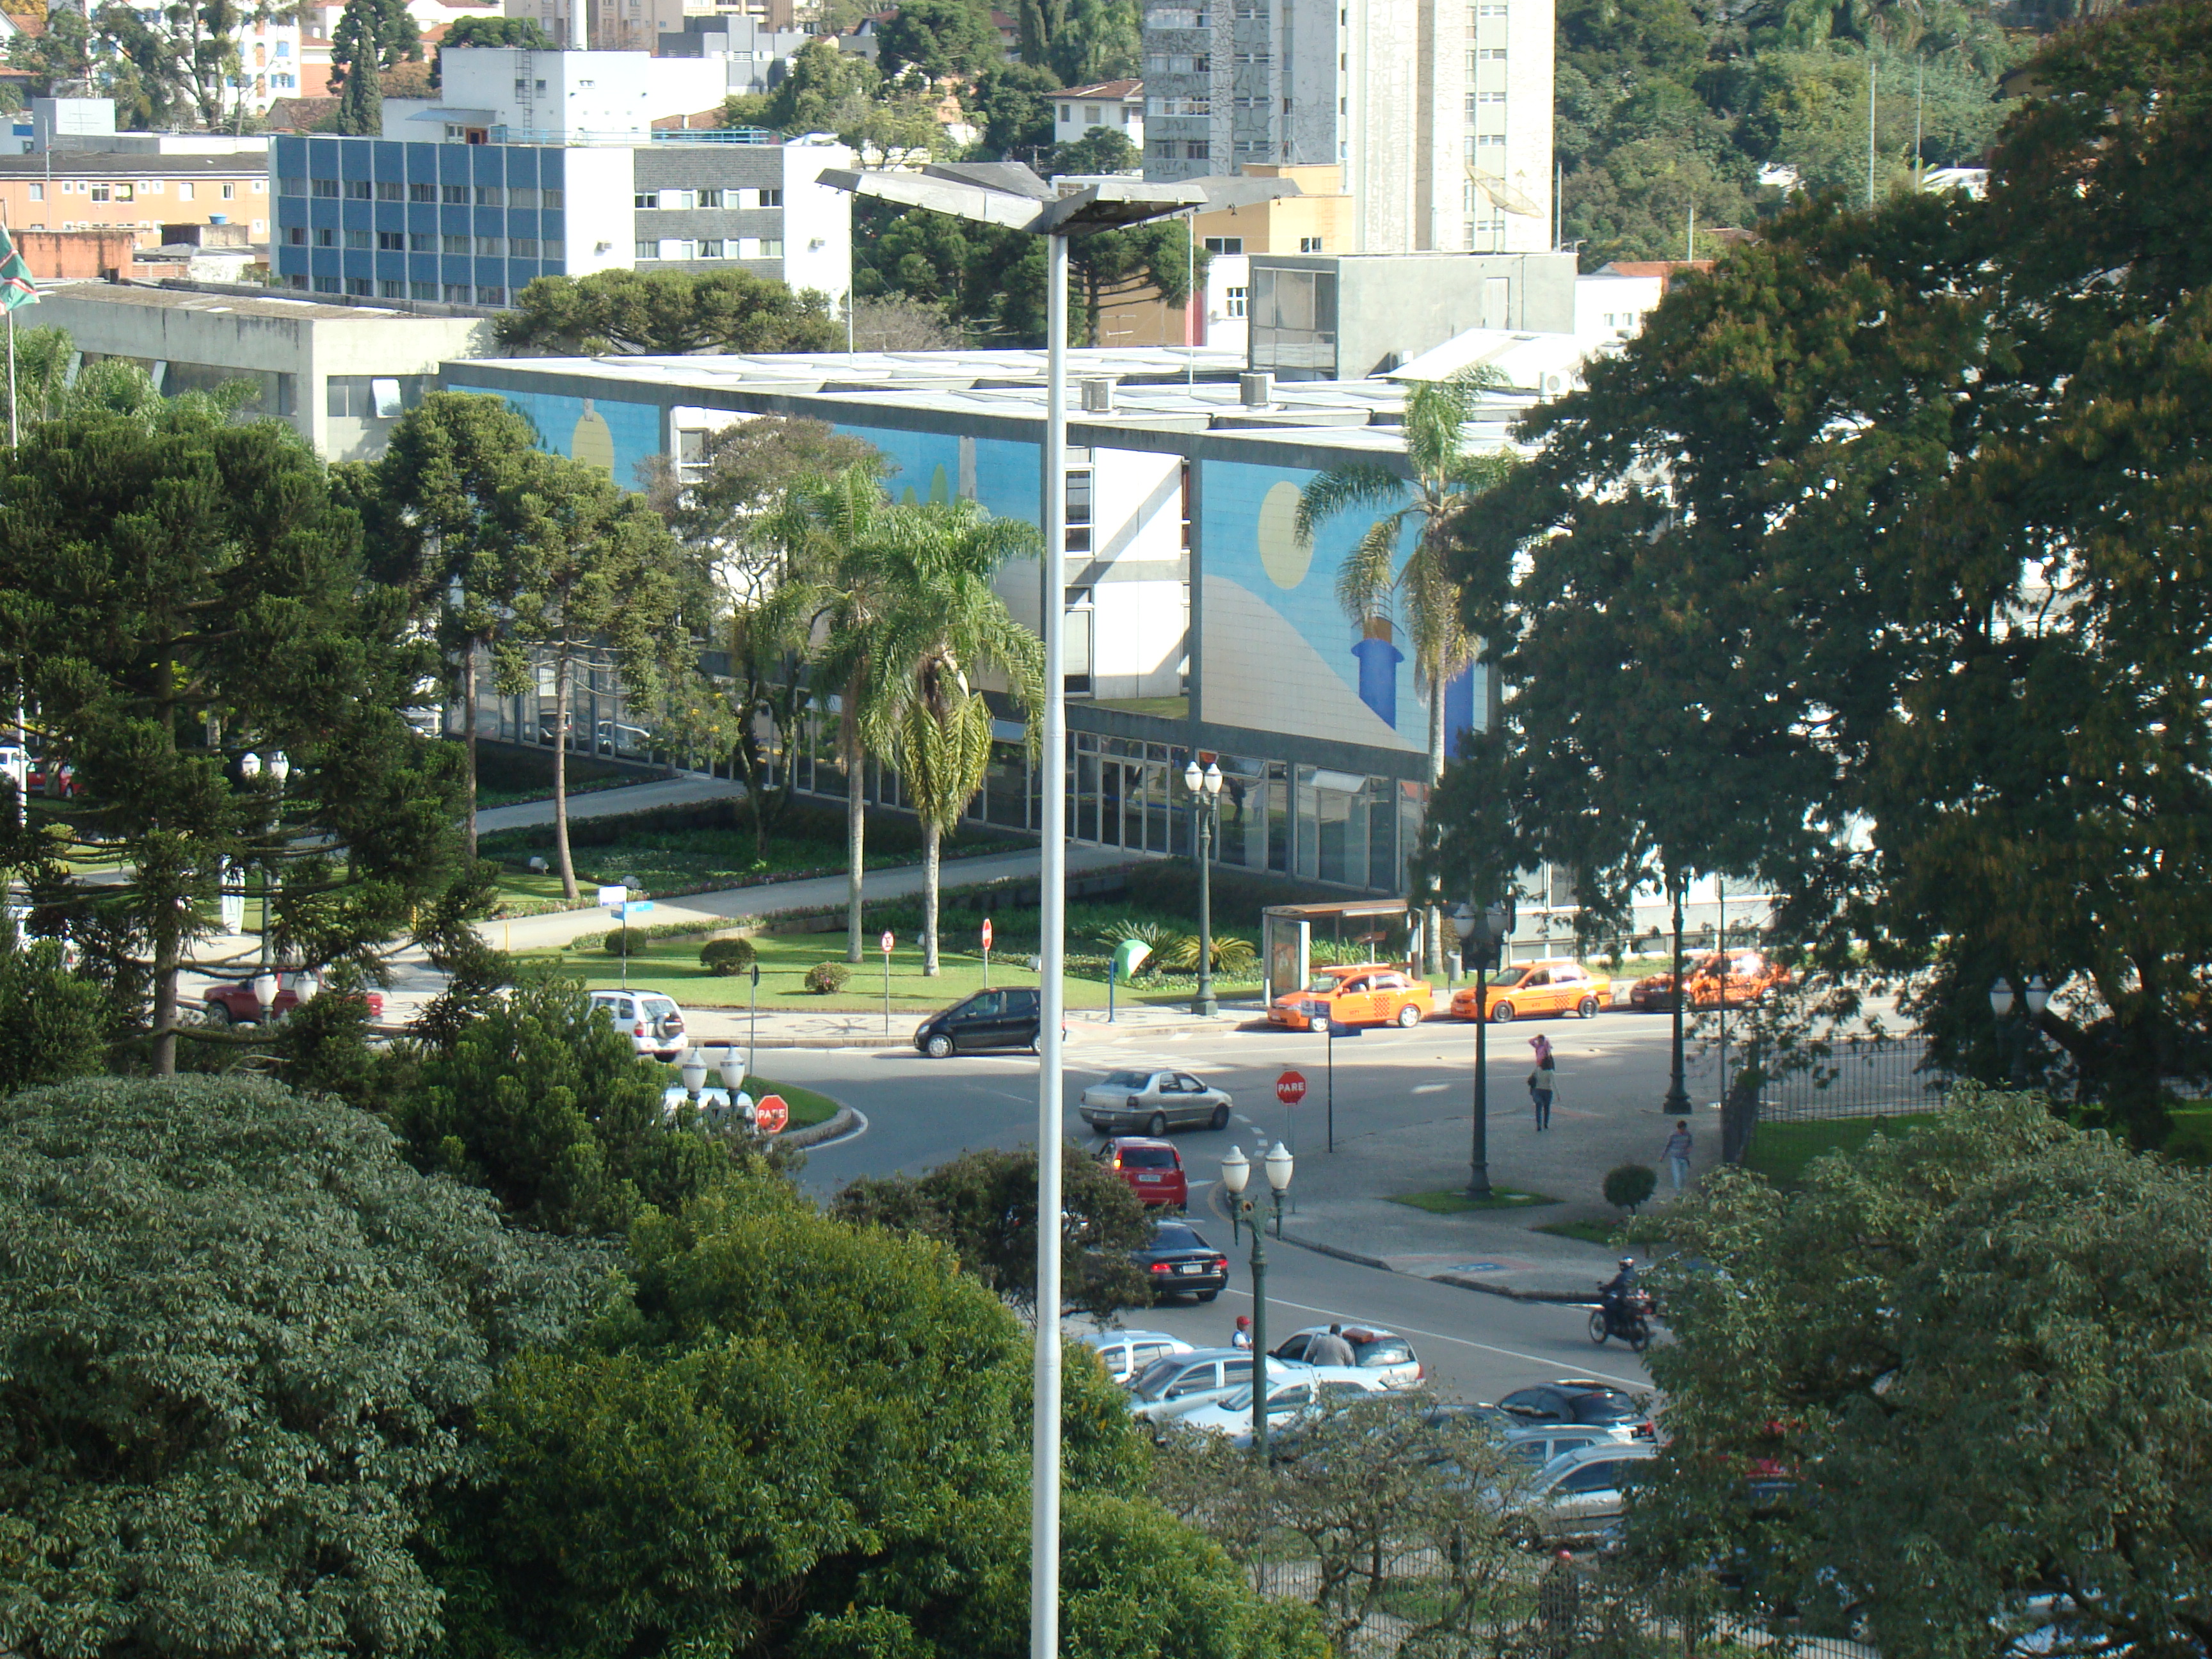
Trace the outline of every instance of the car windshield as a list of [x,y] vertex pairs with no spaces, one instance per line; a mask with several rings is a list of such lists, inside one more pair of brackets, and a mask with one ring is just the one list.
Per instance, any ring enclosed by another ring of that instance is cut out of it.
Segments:
[[647,995],[639,999],[639,1007],[643,1017],[656,1020],[678,1012],[677,1005],[668,997]]
[[1334,994],[1345,981],[1337,975],[1322,974],[1315,975],[1309,982],[1307,988],[1309,994],[1327,995]]
[[1121,1167],[1143,1169],[1171,1169],[1176,1167],[1174,1152],[1170,1147],[1124,1147],[1119,1152],[1117,1160]]
[[1170,1382],[1181,1372],[1182,1366],[1172,1358],[1162,1358],[1149,1364],[1129,1379],[1127,1385],[1132,1393],[1140,1399],[1149,1401],[1160,1398]]
[[1620,1389],[1604,1389],[1581,1394],[1573,1398],[1571,1413],[1575,1420],[1584,1423],[1607,1423],[1632,1419],[1641,1415],[1630,1395]]
[[1193,1228],[1179,1224],[1163,1224],[1155,1229],[1151,1248],[1156,1250],[1187,1250],[1208,1249],[1206,1243]]
[[1364,1367],[1380,1367],[1401,1365],[1413,1363],[1413,1356],[1408,1346],[1401,1340],[1390,1338],[1352,1344],[1357,1363]]
[[1130,1071],[1118,1071],[1110,1073],[1104,1078],[1100,1086],[1107,1088],[1130,1091],[1141,1091],[1149,1085],[1152,1074]]
[[1501,969],[1492,975],[1490,982],[1492,988],[1510,988],[1518,986],[1528,975],[1529,971],[1527,968],[1516,969],[1509,968]]

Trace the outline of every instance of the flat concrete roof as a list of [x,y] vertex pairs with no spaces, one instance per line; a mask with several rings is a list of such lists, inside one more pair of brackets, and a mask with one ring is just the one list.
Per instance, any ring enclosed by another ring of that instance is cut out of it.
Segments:
[[209,175],[246,177],[265,176],[270,169],[265,152],[212,155],[174,155],[57,149],[49,155],[0,155],[0,178],[64,179],[93,176],[132,177]]
[[307,300],[290,300],[250,291],[234,296],[199,290],[176,289],[88,279],[77,282],[41,286],[41,297],[147,309],[221,313],[297,320],[451,321],[446,318],[424,319],[402,311],[321,304]]

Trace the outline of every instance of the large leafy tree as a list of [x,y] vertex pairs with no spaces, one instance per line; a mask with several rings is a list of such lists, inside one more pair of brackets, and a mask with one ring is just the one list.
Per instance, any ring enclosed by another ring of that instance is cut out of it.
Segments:
[[[613,1656],[745,1650],[805,1659],[864,1653],[925,1658],[1020,1654],[1025,1639],[1030,1356],[1023,1327],[939,1246],[823,1218],[778,1183],[729,1182],[676,1216],[643,1217],[631,1232],[631,1273],[592,1330],[572,1348],[522,1361],[482,1412],[491,1479],[482,1499],[459,1505],[447,1527],[458,1650]],[[1249,1594],[1216,1550],[1139,1498],[1144,1449],[1103,1370],[1078,1363],[1067,1370],[1062,1647],[1074,1659],[1142,1651],[1234,1659],[1317,1653],[1307,1624]]]
[[496,319],[501,347],[526,353],[564,356],[616,354],[682,355],[702,352],[771,352],[823,350],[842,345],[842,335],[823,295],[811,291],[796,294],[782,283],[737,270],[636,271],[620,269],[580,277],[537,277],[517,294],[514,308]]
[[[921,1175],[857,1178],[840,1189],[830,1209],[838,1218],[936,1241],[948,1247],[962,1268],[1033,1322],[1036,1316],[1036,1158],[1034,1149],[968,1152]],[[1072,1148],[1064,1164],[1061,1200],[1065,1251],[1075,1269],[1063,1283],[1063,1311],[1101,1315],[1152,1305],[1152,1295],[1147,1275],[1133,1267],[1128,1254],[1149,1241],[1152,1221],[1121,1175]]]
[[[38,424],[0,464],[0,668],[9,694],[35,708],[52,759],[73,766],[82,798],[17,824],[5,822],[9,862],[29,871],[40,932],[66,926],[132,1021],[150,989],[152,1064],[173,1070],[179,974],[192,939],[210,929],[224,867],[250,861],[282,872],[283,889],[269,920],[283,958],[301,967],[349,959],[374,972],[382,947],[430,915],[463,925],[441,902],[461,878],[451,763],[411,735],[399,714],[429,663],[398,594],[363,578],[358,520],[332,501],[322,465],[286,424],[237,424],[206,398],[164,403],[132,368],[81,376],[73,412]],[[294,769],[279,795],[269,774],[240,787],[235,762],[244,749],[286,750]],[[82,866],[93,845],[122,861],[121,881],[96,878]]]
[[415,1655],[438,1635],[441,1597],[418,1563],[430,1495],[471,1471],[471,1417],[500,1365],[527,1344],[551,1341],[579,1310],[599,1263],[505,1228],[483,1196],[408,1169],[387,1130],[344,1104],[301,1098],[264,1080],[80,1081],[0,1101],[0,1414],[11,1450],[0,1467],[0,1643],[27,1656],[88,1654],[256,1659],[273,1652]]
[[895,15],[879,25],[877,36],[880,73],[893,79],[910,65],[933,82],[956,75],[966,76],[999,61],[1003,54],[988,9],[965,0],[905,0]]
[[[1354,625],[1395,617],[1409,640],[1418,681],[1428,698],[1428,750],[1431,785],[1442,778],[1452,734],[1445,729],[1445,689],[1474,659],[1476,646],[1462,619],[1460,580],[1452,562],[1451,527],[1477,496],[1493,488],[1511,470],[1509,455],[1468,453],[1463,432],[1487,380],[1469,371],[1441,381],[1418,383],[1407,395],[1403,424],[1407,477],[1376,462],[1346,461],[1317,476],[1302,490],[1294,533],[1309,545],[1318,528],[1344,514],[1376,514],[1339,570],[1335,597]],[[1430,952],[1435,969],[1441,972],[1443,942],[1432,908]]]
[[[2212,132],[2202,113],[2212,21],[2199,7],[2149,7],[2061,37],[2036,64],[2051,94],[2025,107],[2008,129],[1990,199],[1900,198],[1871,215],[1811,204],[1667,302],[1631,349],[1529,424],[1545,453],[1469,530],[1470,626],[1510,646],[1532,732],[1567,720],[1536,706],[1588,689],[1580,641],[1651,680],[1638,712],[1654,785],[1640,806],[1662,844],[1722,815],[1755,844],[1757,869],[1788,901],[1784,926],[1844,965],[1861,941],[1879,966],[1934,967],[1908,1005],[1954,1064],[1990,1062],[1985,993],[1992,977],[2045,974],[2062,988],[2040,1024],[2083,1093],[2146,1142],[2162,1134],[2161,1079],[2212,1072],[2201,977],[2212,921],[2205,860],[2206,622],[2197,544],[2209,409],[2188,365],[2208,337],[2200,182]],[[1540,819],[1579,798],[1568,784],[1528,807]],[[1599,780],[1608,804],[1634,793]]]
[[1046,66],[1010,60],[982,71],[963,94],[963,106],[980,120],[982,149],[988,158],[1036,161],[1054,144],[1054,108],[1051,94],[1060,90],[1060,79]]
[[938,973],[940,848],[987,775],[992,742],[992,714],[976,679],[986,675],[999,679],[1029,714],[1032,746],[1042,701],[1043,651],[1035,635],[1015,621],[993,583],[1007,561],[1036,552],[1035,527],[1018,520],[991,519],[975,502],[961,501],[901,505],[884,512],[854,551],[853,565],[881,587],[884,600],[860,633],[842,638],[828,656],[851,652],[876,665],[858,719],[862,739],[875,754],[893,760],[921,823],[924,844],[924,974]]
[[691,640],[684,618],[702,610],[702,575],[644,497],[620,488],[599,467],[533,450],[522,456],[500,489],[496,514],[506,567],[496,585],[503,601],[500,673],[509,686],[533,684],[535,665],[549,663],[551,670],[554,826],[557,866],[568,899],[579,897],[568,835],[566,763],[573,723],[574,674],[589,653],[605,649],[617,667],[626,702],[635,711],[653,711],[669,678],[689,672]]
[[2029,1097],[1969,1097],[1933,1124],[1811,1165],[1802,1191],[1778,1194],[1753,1176],[1725,1169],[1665,1216],[1674,1262],[1654,1276],[1675,1341],[1653,1352],[1650,1370],[1666,1395],[1669,1438],[1658,1477],[1631,1506],[1631,1546],[1660,1565],[1696,1571],[1723,1559],[1753,1617],[1826,1617],[1839,1633],[1858,1620],[1880,1651],[1916,1658],[2007,1653],[2027,1631],[2061,1621],[2079,1650],[2187,1655],[2212,1640],[2212,1498],[2193,1472],[2212,1449],[2212,1355],[2199,1334],[2212,1281],[2203,1241],[2212,1228],[2212,1203],[2202,1176],[2057,1123]]
[[[654,472],[647,494],[696,562],[713,574],[718,626],[730,653],[730,676],[720,686],[692,682],[682,690],[688,729],[708,746],[732,757],[745,786],[744,800],[758,851],[764,854],[768,831],[788,803],[793,786],[792,763],[808,708],[806,663],[825,573],[797,563],[817,545],[807,538],[789,545],[765,532],[793,479],[861,466],[883,471],[887,464],[868,444],[816,421],[765,417],[732,425],[711,434],[689,477],[662,464]],[[769,783],[769,763],[777,752],[786,758],[780,785]],[[775,733],[773,744],[763,744],[757,723],[764,718]]]
[[553,43],[536,17],[464,16],[448,23],[432,57],[428,83],[433,91],[441,87],[443,54],[446,50],[469,47],[514,46],[542,51],[553,50]]

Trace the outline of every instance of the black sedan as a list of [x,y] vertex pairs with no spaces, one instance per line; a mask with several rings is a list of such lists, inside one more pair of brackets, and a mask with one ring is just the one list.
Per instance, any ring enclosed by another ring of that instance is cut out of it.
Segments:
[[1164,1220],[1155,1224],[1150,1244],[1131,1253],[1133,1262],[1149,1275],[1156,1301],[1171,1297],[1190,1297],[1206,1304],[1215,1300],[1228,1282],[1228,1257],[1212,1247],[1186,1221]]
[[1653,1439],[1655,1431],[1646,1411],[1627,1391],[1595,1379],[1568,1378],[1536,1385],[1506,1395],[1496,1403],[1519,1426],[1584,1425],[1601,1430],[1613,1439]]

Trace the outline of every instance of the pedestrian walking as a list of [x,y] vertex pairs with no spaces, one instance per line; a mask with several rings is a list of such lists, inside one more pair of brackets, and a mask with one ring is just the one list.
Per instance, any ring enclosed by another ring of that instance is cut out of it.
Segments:
[[1672,1178],[1674,1190],[1679,1193],[1683,1190],[1689,1178],[1692,1139],[1686,1120],[1678,1120],[1675,1128],[1664,1145],[1663,1152]]
[[1540,1066],[1528,1075],[1528,1083],[1534,1109],[1536,1130],[1540,1133],[1548,1128],[1553,1097],[1553,1073]]
[[1231,1342],[1232,1347],[1243,1350],[1249,1350],[1252,1347],[1251,1317],[1248,1315],[1238,1315],[1236,1320]]

